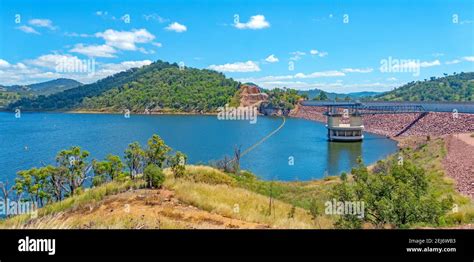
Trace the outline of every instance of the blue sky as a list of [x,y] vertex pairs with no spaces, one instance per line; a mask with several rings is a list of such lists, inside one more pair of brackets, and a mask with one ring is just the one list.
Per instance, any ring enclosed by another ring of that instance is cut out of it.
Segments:
[[[62,77],[68,77],[87,83],[131,67],[144,65],[159,59],[171,62],[182,62],[187,66],[218,70],[237,80],[256,83],[266,88],[283,87],[302,89],[319,88],[330,92],[386,91],[410,81],[423,79],[448,73],[474,71],[474,1],[453,0],[449,1],[274,1],[165,1],[133,0],[94,1],[78,0],[62,1],[44,0],[40,1],[0,0],[0,84],[26,84]],[[95,62],[94,73],[74,72],[58,72],[57,63],[64,61]],[[388,60],[392,69],[397,68],[393,61],[407,64],[405,72],[380,69]]]

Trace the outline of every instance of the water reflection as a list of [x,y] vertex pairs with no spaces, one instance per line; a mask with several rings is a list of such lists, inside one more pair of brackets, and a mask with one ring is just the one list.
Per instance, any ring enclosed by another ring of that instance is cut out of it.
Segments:
[[326,175],[339,175],[343,170],[340,168],[348,165],[352,167],[357,165],[357,158],[362,155],[362,142],[327,142],[327,168]]

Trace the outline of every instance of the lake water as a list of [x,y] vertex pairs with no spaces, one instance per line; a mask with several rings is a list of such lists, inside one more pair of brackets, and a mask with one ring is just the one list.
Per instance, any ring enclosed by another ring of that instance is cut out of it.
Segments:
[[[104,114],[23,113],[20,118],[15,118],[15,114],[2,112],[0,116],[0,180],[13,180],[17,171],[45,164],[54,164],[55,155],[61,150],[76,145],[90,152],[92,158],[102,159],[110,153],[122,156],[125,149],[129,143],[137,141],[144,145],[154,132],[161,136],[173,149],[181,151],[188,155],[189,163],[207,163],[212,160],[222,159],[224,155],[232,155],[234,146],[240,145],[243,150],[253,145],[278,127],[282,122],[282,118],[258,117],[257,124],[251,124],[247,121],[219,121],[216,116],[166,115],[132,115],[128,119],[122,115]],[[365,163],[373,163],[396,151],[396,142],[381,136],[365,133],[365,140],[360,143],[347,143],[327,142],[326,137],[326,129],[324,124],[306,120],[289,118],[281,130],[241,158],[241,167],[251,171],[261,178],[269,180],[305,180],[321,178],[327,175],[336,175],[343,171],[349,171],[355,165],[357,157],[362,155]]]

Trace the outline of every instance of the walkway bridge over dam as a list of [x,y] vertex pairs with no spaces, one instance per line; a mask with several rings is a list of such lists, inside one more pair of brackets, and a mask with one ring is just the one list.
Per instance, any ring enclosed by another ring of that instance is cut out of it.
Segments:
[[363,133],[364,127],[362,115],[387,114],[417,114],[413,121],[395,135],[398,136],[404,133],[430,112],[474,113],[474,103],[426,102],[354,102],[310,101],[304,101],[300,104],[306,106],[326,107],[324,114],[327,118],[328,140],[333,141],[359,141],[363,140]]

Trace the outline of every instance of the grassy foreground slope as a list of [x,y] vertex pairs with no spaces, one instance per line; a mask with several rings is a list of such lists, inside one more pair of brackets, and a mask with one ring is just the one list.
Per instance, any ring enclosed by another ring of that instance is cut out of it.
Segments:
[[46,206],[39,210],[36,218],[26,215],[16,216],[0,222],[0,228],[155,228],[320,228],[331,228],[331,221],[325,217],[314,218],[304,209],[279,200],[273,199],[271,205],[268,197],[238,186],[238,181],[231,176],[213,168],[205,166],[186,166],[186,177],[181,179],[175,179],[167,168],[165,172],[167,178],[163,189],[144,189],[144,181],[140,179],[120,182],[113,181],[97,187],[92,188],[80,194]]

